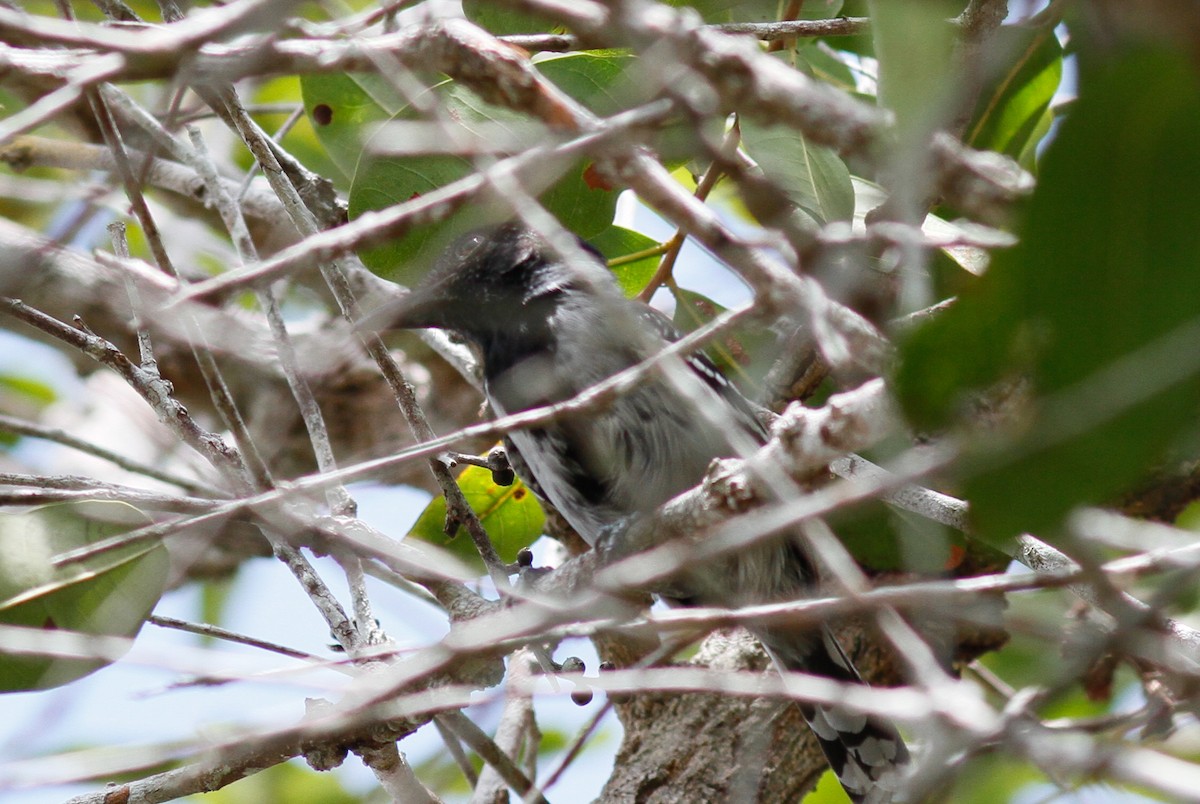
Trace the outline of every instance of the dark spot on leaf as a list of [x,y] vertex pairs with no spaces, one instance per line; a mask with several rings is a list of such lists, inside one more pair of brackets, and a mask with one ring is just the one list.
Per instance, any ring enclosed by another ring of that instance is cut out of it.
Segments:
[[745,366],[750,364],[751,358],[742,344],[735,336],[725,339],[724,344],[733,362]]
[[47,616],[47,617],[41,626],[43,630],[58,630],[58,625],[51,617]]
[[328,104],[317,104],[312,111],[312,120],[319,126],[327,126],[333,121],[333,110]]
[[524,489],[515,489],[512,496],[514,500],[519,500],[523,499],[526,493]]
[[945,569],[950,570],[954,569],[962,564],[967,557],[965,549],[961,546],[952,544],[949,548],[949,554],[944,567]]
[[589,189],[610,191],[614,189],[613,185],[606,178],[596,167],[594,163],[588,165],[583,172],[582,177],[586,185]]
[[697,298],[692,300],[695,307],[706,320],[716,316],[717,311],[712,303],[705,299]]

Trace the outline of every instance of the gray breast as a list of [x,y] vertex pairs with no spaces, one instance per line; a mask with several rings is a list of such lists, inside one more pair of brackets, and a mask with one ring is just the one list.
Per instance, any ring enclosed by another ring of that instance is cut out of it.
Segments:
[[[579,413],[539,428],[514,432],[510,436],[543,492],[586,541],[594,542],[601,528],[629,515],[646,513],[699,482],[713,458],[733,455],[726,432],[713,426],[661,380],[652,380],[621,397],[608,409]],[[535,356],[518,364],[489,383],[488,395],[494,409],[501,415],[569,398],[593,383],[574,374],[570,383],[560,373],[549,371],[546,356]],[[724,407],[725,401],[697,382],[706,404]],[[736,429],[733,415],[723,417]]]

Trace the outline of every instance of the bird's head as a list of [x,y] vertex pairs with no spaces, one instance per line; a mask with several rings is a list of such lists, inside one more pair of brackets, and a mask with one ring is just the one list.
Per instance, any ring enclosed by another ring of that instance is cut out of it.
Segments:
[[582,259],[565,260],[559,257],[539,235],[519,224],[509,223],[472,232],[458,239],[438,261],[426,279],[385,312],[388,328],[441,328],[456,331],[485,346],[491,337],[532,334],[545,323],[563,294],[577,290],[590,293],[605,290],[614,283],[597,252],[584,245]]

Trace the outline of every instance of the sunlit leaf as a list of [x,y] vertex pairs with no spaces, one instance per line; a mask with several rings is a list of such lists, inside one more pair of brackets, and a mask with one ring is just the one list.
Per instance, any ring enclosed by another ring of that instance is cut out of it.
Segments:
[[12,394],[23,398],[41,407],[51,403],[58,397],[52,386],[35,378],[8,373],[9,374],[0,374],[0,394]]
[[613,272],[626,295],[632,297],[641,292],[650,281],[657,269],[661,258],[660,254],[652,254],[630,261],[624,259],[630,256],[656,249],[661,244],[646,235],[618,226],[612,226],[588,241],[611,263],[617,261],[612,267]]
[[361,804],[369,799],[346,790],[341,779],[335,774],[316,772],[297,762],[278,764],[255,773],[220,789],[204,793],[202,799],[205,804],[244,804],[248,802],[303,802],[307,804]]
[[348,180],[354,177],[367,138],[372,130],[372,125],[388,119],[405,105],[394,97],[394,91],[377,76],[371,74],[317,73],[304,75],[301,80],[306,116],[330,158]]
[[[1007,233],[986,228],[979,225],[966,225],[944,219],[930,212],[922,222],[922,230],[933,242],[950,242],[961,240],[964,244],[944,246],[940,251],[961,268],[972,275],[980,275],[986,270],[991,258],[990,252],[982,247],[964,243],[979,240],[994,248],[1005,247],[1015,244],[1015,239]],[[854,227],[859,233],[865,232],[867,214],[885,202],[887,193],[877,184],[856,176],[852,180],[855,196]]]
[[812,76],[848,92],[853,92],[857,89],[853,71],[847,63],[839,58],[835,52],[812,41],[798,42],[792,53],[796,68]]
[[[469,465],[458,477],[458,482],[468,502],[479,518],[499,556],[506,562],[513,562],[521,549],[530,545],[542,534],[545,518],[540,505],[532,493],[518,480],[508,486],[497,485],[493,480],[491,470]],[[461,525],[452,536],[445,533],[447,508],[444,496],[439,496],[430,502],[410,531],[410,537],[444,548],[474,567],[483,568],[476,547],[467,531]]]
[[975,148],[993,150],[1018,158],[1037,141],[1039,132],[1044,132],[1043,119],[1060,84],[1062,73],[1062,49],[1052,28],[1045,26],[1030,29],[1018,27],[1004,26],[997,30],[989,44],[989,50],[994,54],[993,63],[1003,67],[994,71],[981,89],[975,112],[964,139]]

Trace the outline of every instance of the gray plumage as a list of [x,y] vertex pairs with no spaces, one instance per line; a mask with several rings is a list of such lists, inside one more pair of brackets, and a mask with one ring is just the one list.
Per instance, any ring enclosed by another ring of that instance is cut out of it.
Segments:
[[[467,235],[448,251],[429,276],[390,316],[393,327],[442,327],[459,333],[480,348],[487,396],[498,416],[563,401],[658,352],[679,335],[668,320],[652,309],[625,298],[601,259],[581,244],[573,259],[560,259],[538,235],[515,223]],[[749,402],[703,356],[694,356],[622,394],[609,407],[509,434],[516,469],[590,544],[611,536],[614,524],[646,516],[676,495],[698,484],[714,458],[735,456],[764,442],[766,435]],[[813,581],[813,571],[799,543],[786,539],[743,550],[731,558],[691,568],[662,592],[676,605],[738,606],[802,597]],[[806,705],[801,707],[844,787],[855,801],[889,802],[896,767],[908,760],[904,744],[890,725],[835,709]],[[860,678],[826,629],[757,628],[757,635],[780,666],[851,682]]]

